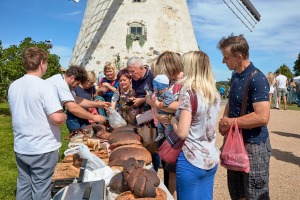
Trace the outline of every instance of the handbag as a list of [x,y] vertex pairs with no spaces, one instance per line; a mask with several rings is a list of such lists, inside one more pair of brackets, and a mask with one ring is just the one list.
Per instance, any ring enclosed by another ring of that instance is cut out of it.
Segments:
[[235,171],[240,171],[248,173],[250,170],[250,165],[248,156],[245,148],[242,134],[242,130],[238,128],[237,121],[235,118],[234,121],[231,126],[226,138],[225,144],[224,145],[220,156],[221,160],[221,165],[227,169]]
[[[162,160],[168,163],[175,163],[182,148],[184,144],[185,140],[180,139],[177,134],[173,131],[171,133],[167,135],[165,140],[161,146],[159,147],[158,152],[159,155]],[[197,102],[197,96],[195,92],[193,91],[192,93],[189,89],[188,92],[190,96],[190,97],[192,108],[192,122],[195,120],[193,119],[196,115],[198,105]]]
[[[232,123],[226,138],[220,157],[221,163],[221,165],[227,169],[235,171],[239,171],[249,173],[250,169],[250,164],[247,152],[246,151],[243,139],[242,131],[243,130],[238,128],[237,121],[238,120],[234,119],[233,123]],[[247,99],[248,101],[249,86],[251,78],[257,73],[257,70],[254,70],[248,79],[244,90],[244,94],[242,102],[241,111],[240,116],[241,116],[245,115],[246,111]]]
[[157,151],[158,147],[157,145],[158,145],[156,141],[155,142],[156,134],[156,128],[151,126],[151,124],[149,123],[145,123],[140,129],[139,127],[138,133],[142,138],[142,144],[151,154]]

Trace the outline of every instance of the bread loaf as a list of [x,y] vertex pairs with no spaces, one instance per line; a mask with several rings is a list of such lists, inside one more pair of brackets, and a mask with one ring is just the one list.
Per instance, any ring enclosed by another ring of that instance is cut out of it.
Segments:
[[132,132],[126,133],[118,132],[120,133],[112,133],[109,135],[107,139],[110,144],[116,143],[120,141],[127,140],[132,140],[141,141],[141,136],[138,135]]
[[139,145],[127,145],[123,146],[120,146],[113,150],[109,156],[109,161],[108,165],[110,166],[114,166],[110,163],[117,160],[124,161],[130,158],[131,157],[135,158],[137,160],[144,160],[146,165],[150,164],[152,162],[152,158],[150,152],[146,149],[143,147]]

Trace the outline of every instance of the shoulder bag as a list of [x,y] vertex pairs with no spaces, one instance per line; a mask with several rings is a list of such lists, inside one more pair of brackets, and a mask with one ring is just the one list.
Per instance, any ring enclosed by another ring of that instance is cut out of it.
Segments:
[[[242,131],[243,130],[238,127],[236,118],[234,119],[226,138],[220,157],[222,166],[229,170],[245,172],[245,173],[249,173],[250,169],[250,164],[247,152],[246,151],[243,139]],[[241,116],[245,115],[246,111],[246,107],[248,98],[249,88],[250,81],[254,75],[255,74],[257,73],[257,70],[254,70],[248,79],[245,88],[242,103],[240,116]]]
[[[161,146],[159,147],[158,152],[159,155],[162,160],[168,163],[175,163],[182,148],[184,144],[185,140],[180,139],[177,134],[173,131],[171,133],[167,135],[165,140]],[[197,103],[197,94],[193,91],[188,90],[190,97],[192,109],[192,122],[194,121],[193,118],[195,115],[197,111],[198,104]]]

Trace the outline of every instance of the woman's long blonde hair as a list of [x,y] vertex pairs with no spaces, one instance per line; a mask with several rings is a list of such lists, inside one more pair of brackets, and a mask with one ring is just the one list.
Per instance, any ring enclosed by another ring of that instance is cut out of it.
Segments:
[[191,51],[186,53],[182,56],[182,60],[184,67],[184,77],[182,81],[184,85],[183,86],[184,90],[189,90],[193,89],[204,99],[206,103],[210,104],[214,104],[220,97],[220,96],[216,88],[215,83],[214,76],[211,67],[210,60],[207,54],[201,51]]
[[269,85],[274,85],[275,83],[275,75],[271,72],[269,72],[266,76],[266,77],[268,81]]

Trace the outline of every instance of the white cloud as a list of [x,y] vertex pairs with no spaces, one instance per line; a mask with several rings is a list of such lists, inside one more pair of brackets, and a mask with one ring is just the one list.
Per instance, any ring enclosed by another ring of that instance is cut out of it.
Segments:
[[[200,47],[210,49],[209,56],[213,58],[212,54],[217,54],[217,50],[216,45],[221,38],[232,33],[237,34],[243,34],[248,41],[250,46],[250,58],[254,63],[258,67],[264,72],[273,71],[282,64],[287,64],[292,71],[294,62],[300,50],[300,14],[299,10],[300,4],[300,0],[287,0],[283,1],[279,0],[266,1],[250,0],[261,16],[261,20],[256,25],[251,33],[236,16],[232,12],[223,1],[217,0],[189,0],[188,2],[191,15],[196,36]],[[224,66],[221,65],[221,60],[212,60],[216,77],[225,77],[218,80],[227,80],[227,74],[224,75]],[[233,9],[236,13],[240,13],[231,4],[231,1],[225,0]],[[241,14],[238,14],[243,21],[247,22]],[[233,1],[238,7],[239,0]],[[206,47],[211,44],[214,47]],[[244,10],[243,15],[247,16]],[[251,19],[247,17],[250,22],[252,23]]]
[[73,12],[62,14],[66,16],[70,16],[81,15],[82,13],[82,11],[75,11]]

